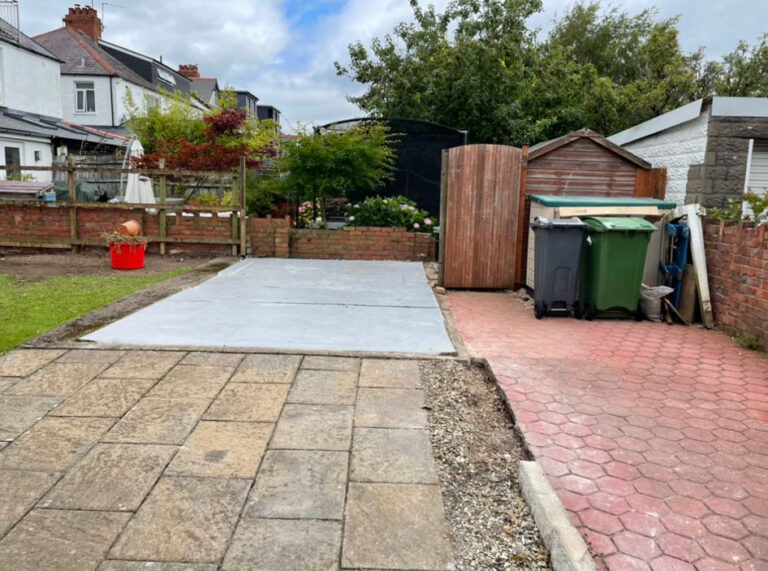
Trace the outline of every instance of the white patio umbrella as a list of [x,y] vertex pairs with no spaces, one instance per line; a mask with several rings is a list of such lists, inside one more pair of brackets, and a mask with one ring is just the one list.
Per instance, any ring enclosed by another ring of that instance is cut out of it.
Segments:
[[[152,204],[156,202],[153,190],[152,182],[149,177],[135,173],[128,173],[127,180],[124,196],[124,201],[130,203]],[[141,157],[144,153],[142,145],[138,139],[133,138],[130,144],[126,158],[130,159],[133,157]]]

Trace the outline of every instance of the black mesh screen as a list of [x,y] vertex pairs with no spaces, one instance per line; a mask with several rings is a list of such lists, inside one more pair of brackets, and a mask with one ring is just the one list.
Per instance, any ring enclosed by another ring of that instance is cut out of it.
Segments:
[[[402,195],[416,202],[418,206],[435,216],[439,215],[441,163],[442,150],[465,144],[465,132],[437,124],[415,120],[401,119],[381,119],[376,121],[388,125],[391,133],[397,136],[395,147],[397,153],[395,178],[385,186],[373,192],[361,191],[352,191],[347,196],[353,203],[362,200],[370,195],[391,196]],[[343,129],[370,119],[354,119],[327,124],[320,129]]]

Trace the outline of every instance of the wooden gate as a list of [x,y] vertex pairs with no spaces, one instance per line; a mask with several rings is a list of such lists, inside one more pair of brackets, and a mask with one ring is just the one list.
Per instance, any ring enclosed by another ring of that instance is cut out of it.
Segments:
[[498,289],[515,287],[515,279],[519,201],[522,170],[522,150],[513,147],[496,145],[468,145],[444,151],[441,197],[440,236],[440,280],[444,287]]

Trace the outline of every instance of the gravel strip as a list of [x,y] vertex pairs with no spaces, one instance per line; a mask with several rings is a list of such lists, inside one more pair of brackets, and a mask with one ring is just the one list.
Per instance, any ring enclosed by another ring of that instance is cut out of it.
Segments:
[[468,368],[460,361],[432,361],[421,363],[421,373],[427,392],[427,402],[431,410],[429,428],[455,551],[458,570],[550,569],[549,558],[529,510],[521,495],[518,480],[519,462],[527,457],[513,428],[513,424],[492,380],[479,367]]

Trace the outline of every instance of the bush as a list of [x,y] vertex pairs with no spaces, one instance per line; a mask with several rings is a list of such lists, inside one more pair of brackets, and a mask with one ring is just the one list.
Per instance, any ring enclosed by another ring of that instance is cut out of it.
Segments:
[[410,231],[434,233],[435,221],[427,211],[418,209],[416,203],[402,196],[387,198],[377,196],[368,198],[361,202],[347,207],[346,223],[350,226],[399,227],[404,227]]
[[283,181],[278,176],[257,176],[249,169],[246,175],[246,206],[248,215],[255,216],[266,216],[274,209],[279,198],[285,196],[285,190]]

